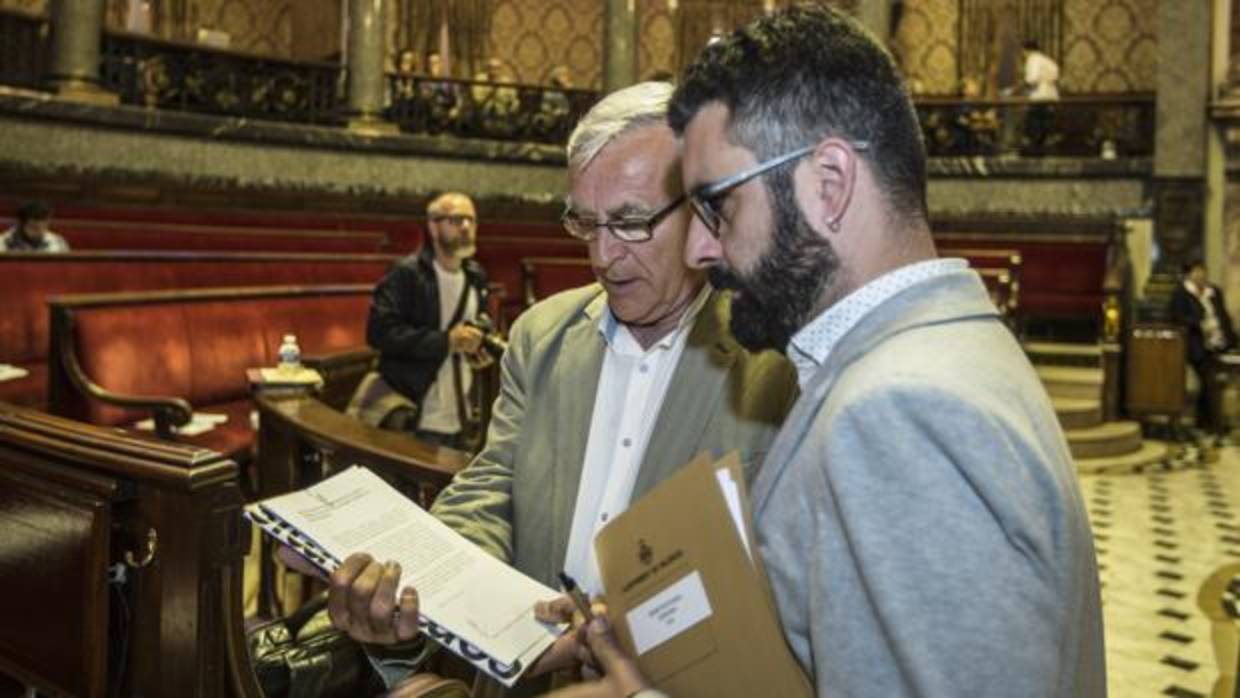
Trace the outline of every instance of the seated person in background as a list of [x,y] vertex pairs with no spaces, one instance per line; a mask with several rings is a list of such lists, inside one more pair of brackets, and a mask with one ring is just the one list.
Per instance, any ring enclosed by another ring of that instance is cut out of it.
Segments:
[[421,82],[419,88],[420,95],[427,104],[432,130],[437,132],[446,129],[450,122],[457,118],[458,102],[457,84],[444,79],[446,75],[442,57],[438,52],[428,52],[425,60],[426,73],[430,79]]
[[0,252],[41,252],[54,253],[69,252],[69,247],[64,238],[50,231],[51,209],[43,202],[35,201],[24,204],[16,210],[16,224],[0,235]]
[[[476,220],[475,207],[467,195],[447,192],[433,199],[427,207],[428,238],[421,251],[397,262],[376,286],[368,321],[367,342],[379,352],[379,381],[369,380],[359,390],[355,408],[363,420],[390,428],[408,428],[420,440],[461,449],[462,431],[472,371],[461,359],[483,360],[481,354],[482,331],[471,324],[486,310],[487,280],[484,270],[474,261]],[[402,412],[379,408],[380,414],[368,415],[370,406],[393,404],[381,396],[393,390],[403,399],[405,423],[393,423]]]
[[1172,292],[1169,311],[1172,321],[1183,326],[1186,334],[1186,358],[1198,378],[1199,388],[1196,406],[1197,425],[1202,429],[1211,430],[1221,427],[1213,422],[1220,411],[1214,401],[1219,396],[1215,380],[1214,362],[1217,355],[1235,348],[1237,340],[1221,288],[1208,282],[1205,264],[1196,260],[1185,265],[1183,282]]
[[417,53],[406,47],[398,53],[395,65],[395,72],[392,84],[391,98],[393,102],[412,99],[415,95],[416,81],[416,76],[418,72],[418,64]]
[[996,110],[972,102],[982,99],[982,92],[980,83],[976,78],[968,77],[961,82],[961,96],[964,101],[957,109],[953,125],[953,144],[955,153],[964,155],[987,154],[993,153],[996,143],[996,136],[999,125]]
[[[704,450],[718,456],[737,449],[750,479],[796,392],[791,366],[774,352],[745,352],[727,330],[729,296],[710,290],[702,273],[685,267],[684,248],[690,214],[681,188],[677,145],[665,118],[672,87],[665,83],[643,83],[613,93],[596,104],[577,126],[568,144],[569,191],[563,222],[571,235],[586,242],[598,283],[557,294],[534,305],[516,320],[501,365],[502,383],[483,450],[437,498],[431,513],[480,546],[540,582],[558,589],[557,572],[567,570],[590,595],[601,592],[592,545],[596,531],[641,495]],[[334,623],[360,642],[387,645],[416,637],[417,593],[411,588],[400,589],[401,570],[355,554],[332,575],[329,606]],[[531,670],[537,673],[564,666],[575,646],[570,632]]]
[[534,117],[536,131],[543,135],[551,135],[569,126],[568,120],[571,110],[571,103],[566,90],[572,89],[573,85],[571,73],[567,66],[561,65],[552,68],[548,81],[547,89],[543,91],[538,113]]
[[471,88],[471,97],[474,110],[478,117],[478,124],[484,135],[501,136],[511,136],[516,130],[518,125],[516,118],[520,108],[520,101],[517,89],[511,86],[517,82],[510,69],[497,58],[486,59],[485,68],[473,77],[475,83]]

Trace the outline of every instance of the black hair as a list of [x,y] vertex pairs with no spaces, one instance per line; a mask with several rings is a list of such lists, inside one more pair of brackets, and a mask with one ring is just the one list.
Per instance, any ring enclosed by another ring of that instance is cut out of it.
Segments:
[[1023,49],[1027,51],[1040,51],[1040,46],[1039,42],[1035,39],[1026,39],[1022,45]]
[[41,201],[31,201],[20,206],[16,211],[16,217],[19,223],[25,223],[32,220],[50,220],[52,212],[51,208],[45,203]]
[[813,4],[785,8],[737,30],[729,36],[706,47],[686,69],[669,107],[669,123],[678,135],[708,103],[719,102],[729,109],[728,139],[753,151],[759,159],[771,158],[831,136],[869,143],[869,149],[860,154],[870,165],[893,210],[909,219],[926,219],[926,151],[913,105],[891,54],[855,20],[834,9]]

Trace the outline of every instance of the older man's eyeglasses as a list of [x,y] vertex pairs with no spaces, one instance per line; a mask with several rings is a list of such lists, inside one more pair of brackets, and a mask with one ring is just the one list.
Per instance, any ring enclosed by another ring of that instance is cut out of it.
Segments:
[[571,209],[564,212],[561,221],[568,233],[578,239],[588,242],[594,241],[599,234],[600,229],[606,229],[617,239],[627,242],[643,242],[652,239],[654,229],[686,200],[686,195],[681,195],[651,215],[643,217],[624,217],[609,221],[599,221],[578,216]]
[[[733,190],[755,178],[812,153],[817,146],[816,144],[801,148],[765,161],[745,170],[715,182],[702,184],[688,195],[690,205],[695,214],[703,223],[714,237],[718,238],[724,221],[721,211],[722,203]],[[857,151],[866,151],[869,147],[869,141],[852,141],[848,143]]]
[[462,227],[466,225],[474,225],[476,222],[475,217],[467,214],[439,214],[431,216],[430,220],[437,223],[447,222],[457,227]]

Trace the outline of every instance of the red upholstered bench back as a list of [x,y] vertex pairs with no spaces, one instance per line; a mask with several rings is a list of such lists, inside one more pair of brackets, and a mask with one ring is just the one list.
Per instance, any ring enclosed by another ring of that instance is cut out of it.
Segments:
[[589,260],[584,258],[560,257],[526,257],[521,259],[523,298],[527,306],[561,291],[593,283],[596,279]]
[[5,312],[0,312],[0,363],[22,363],[46,361],[49,344],[47,299],[55,295],[199,288],[270,285],[374,284],[395,258],[388,255],[345,255],[229,253],[178,253],[174,252],[126,253],[77,252],[66,255],[0,254],[0,298],[4,299]]
[[934,237],[940,248],[970,248],[976,250],[1001,250],[1018,252],[1020,256],[1018,314],[1022,320],[1083,321],[1097,323],[1106,295],[1119,292],[1126,261],[1122,228],[1117,221],[1107,218],[1083,218],[1050,215],[1037,219],[993,218],[933,220]]
[[[56,351],[72,351],[86,377],[108,391],[125,395],[179,397],[197,408],[243,399],[249,395],[246,368],[275,365],[277,349],[284,334],[295,334],[304,355],[321,354],[365,346],[365,326],[371,295],[371,286],[346,286],[225,289],[210,289],[175,293],[109,294],[56,298],[53,303],[57,326]],[[119,408],[90,399],[70,388],[63,366],[53,365],[52,412],[99,424],[124,424],[149,416],[145,411]]]

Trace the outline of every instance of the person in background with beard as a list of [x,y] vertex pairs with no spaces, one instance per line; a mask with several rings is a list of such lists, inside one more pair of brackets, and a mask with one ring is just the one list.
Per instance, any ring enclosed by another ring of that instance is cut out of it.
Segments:
[[[445,193],[433,199],[427,207],[428,240],[419,252],[397,262],[376,286],[368,319],[367,342],[380,353],[378,372],[383,384],[363,386],[358,392],[368,394],[356,400],[367,403],[386,403],[375,395],[394,391],[413,405],[406,424],[392,424],[391,418],[404,414],[398,410],[384,415],[383,427],[410,429],[418,439],[461,449],[461,408],[458,403],[469,391],[472,372],[460,359],[468,357],[475,366],[488,361],[481,349],[483,331],[467,323],[476,322],[487,306],[487,277],[481,266],[473,260],[477,220],[473,203],[464,193]],[[460,372],[459,391],[453,373]]]
[[[927,220],[925,154],[914,110],[890,56],[855,20],[827,7],[804,5],[765,17],[707,48],[687,69],[671,103],[670,123],[682,140],[684,182],[695,214],[686,246],[686,263],[707,270],[712,286],[734,289],[731,325],[736,340],[751,350],[771,347],[785,352],[797,368],[801,392],[750,489],[756,534],[788,643],[821,696],[1100,696],[1106,693],[1099,583],[1091,534],[1067,446],[1046,391],[973,270],[961,259],[938,259]],[[584,635],[608,673],[603,681],[573,688],[565,696],[625,696],[647,687],[600,620]]]

